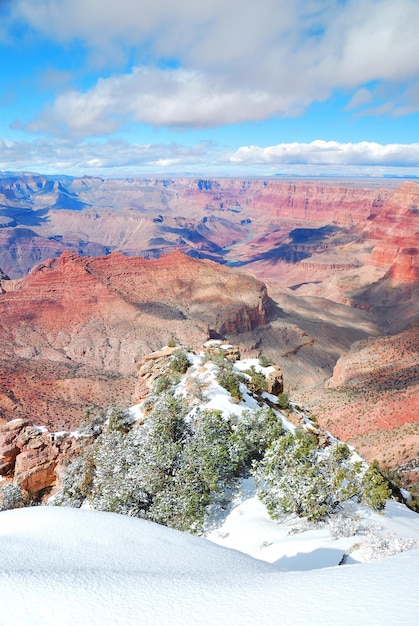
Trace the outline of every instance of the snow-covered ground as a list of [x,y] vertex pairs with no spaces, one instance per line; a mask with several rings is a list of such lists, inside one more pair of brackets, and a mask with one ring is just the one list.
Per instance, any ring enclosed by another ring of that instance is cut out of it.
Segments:
[[405,505],[392,501],[387,502],[384,516],[360,505],[354,505],[352,512],[353,521],[359,528],[357,533],[348,537],[333,538],[334,525],[329,523],[316,526],[296,517],[289,517],[281,523],[271,520],[265,507],[255,494],[253,478],[241,482],[240,490],[231,506],[225,511],[215,509],[207,524],[206,538],[215,543],[249,554],[255,558],[269,562],[282,571],[297,571],[319,569],[339,565],[343,560],[347,563],[357,563],[381,559],[404,544],[419,546],[419,515],[409,510]]
[[412,550],[377,562],[298,572],[283,572],[268,564],[193,536],[137,519],[89,510],[52,507],[34,507],[0,513],[0,624],[4,626],[145,625],[149,626],[228,625],[349,625],[413,625],[418,623],[419,613],[417,586],[419,574],[419,550]]
[[[388,502],[384,516],[359,506],[353,509],[354,524],[360,527],[355,535],[335,539],[328,525],[313,527],[293,517],[281,523],[272,521],[255,494],[253,478],[242,481],[233,503],[225,510],[214,507],[206,526],[204,539],[138,519],[90,510],[43,507],[20,509],[0,513],[0,626],[83,626],[88,625],[207,626],[300,625],[416,625],[419,621],[419,549],[413,549],[385,558],[385,554],[405,544],[419,542],[419,516],[397,502]],[[209,361],[202,368],[202,355],[189,355],[192,365],[187,376],[199,376],[205,397],[194,407],[216,409],[239,416],[247,408],[256,408],[258,403],[242,384],[242,401],[234,402],[229,393],[216,382],[216,366]],[[246,370],[252,365],[261,370],[256,359],[236,362],[235,369]],[[132,417],[143,419],[141,405],[131,408]],[[187,384],[184,376],[176,393],[187,394]],[[278,411],[285,427],[294,430],[294,426]]]

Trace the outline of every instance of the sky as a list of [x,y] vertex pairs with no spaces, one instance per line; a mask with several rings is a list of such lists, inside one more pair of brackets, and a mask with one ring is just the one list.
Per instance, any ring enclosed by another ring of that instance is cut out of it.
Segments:
[[419,176],[419,0],[167,0],[120,0],[110,3],[99,0],[0,0],[0,170],[104,176],[200,175],[217,176]]

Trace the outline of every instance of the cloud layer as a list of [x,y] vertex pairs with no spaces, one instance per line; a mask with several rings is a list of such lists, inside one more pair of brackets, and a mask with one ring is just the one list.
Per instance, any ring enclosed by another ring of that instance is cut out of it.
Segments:
[[63,44],[83,40],[91,67],[112,63],[115,73],[100,78],[88,88],[61,92],[36,118],[19,126],[38,133],[70,133],[82,137],[112,133],[129,124],[140,122],[156,126],[207,127],[265,119],[275,116],[298,116],[313,102],[326,100],[335,90],[348,93],[349,109],[365,114],[381,112],[397,116],[419,111],[419,3],[415,0],[274,0],[202,0],[198,3],[187,0],[121,0],[117,3],[105,3],[101,0],[16,0],[11,6],[10,21],[26,25],[34,33]]
[[419,143],[409,144],[396,144],[382,145],[374,142],[342,143],[331,141],[316,140],[310,143],[299,143],[281,144],[264,148],[257,146],[247,146],[239,148],[231,157],[232,163],[273,164],[294,164],[367,165],[419,166]]
[[46,172],[66,172],[80,175],[107,172],[113,175],[135,173],[139,176],[149,173],[154,174],[165,172],[176,174],[207,172],[215,174],[228,171],[238,175],[254,174],[264,176],[276,173],[325,175],[328,171],[336,174],[367,175],[373,172],[404,175],[414,173],[419,165],[419,143],[382,145],[375,143],[342,143],[317,140],[310,143],[291,143],[267,147],[245,146],[233,151],[202,143],[189,147],[172,144],[140,145],[119,140],[78,142],[73,142],[67,139],[56,140],[48,139],[15,142],[0,140],[0,170],[18,169]]

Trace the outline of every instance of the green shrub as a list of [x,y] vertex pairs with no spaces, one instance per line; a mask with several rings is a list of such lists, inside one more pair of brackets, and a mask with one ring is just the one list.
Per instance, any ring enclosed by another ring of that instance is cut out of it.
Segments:
[[95,470],[89,500],[94,508],[142,517],[183,530],[197,531],[201,528],[208,506],[216,495],[233,483],[238,471],[238,464],[232,440],[232,425],[217,411],[198,413],[192,426],[185,418],[186,410],[182,400],[166,392],[158,398],[146,422],[141,426],[135,426],[128,432],[106,429],[96,442],[93,455]]
[[257,372],[254,366],[250,366],[252,367],[244,372],[250,376],[251,380],[247,384],[248,388],[254,393],[258,395],[267,390],[267,380],[264,374],[260,372]]
[[157,379],[154,385],[153,390],[153,395],[159,395],[164,392],[169,390],[173,385],[172,381],[170,377],[165,375],[160,375]]
[[106,414],[107,426],[107,432],[119,431],[124,432],[128,432],[132,426],[134,419],[128,410],[123,410],[114,406],[110,406]]
[[237,463],[234,456],[231,438],[232,429],[230,424],[223,417],[220,411],[205,411],[196,416],[194,429],[189,437],[185,439],[180,454],[179,465],[176,472],[166,480],[165,485],[156,495],[146,517],[152,520],[182,530],[199,531],[205,518],[208,505],[224,490],[233,485],[237,472]]
[[80,507],[91,492],[95,469],[92,453],[92,446],[89,446],[85,451],[84,455],[78,457],[66,465],[63,471],[61,482],[61,489],[52,499],[51,505],[59,506],[66,506],[76,508]]
[[233,439],[237,456],[243,468],[244,473],[250,466],[253,460],[261,460],[267,448],[277,439],[283,435],[283,428],[282,421],[271,408],[265,407],[252,410],[245,410],[239,418],[236,418]]
[[244,378],[243,376],[239,374],[234,372],[233,366],[230,362],[225,359],[223,359],[218,366],[218,370],[217,379],[218,383],[230,393],[232,397],[239,400],[243,398],[240,390],[240,383],[243,382]]
[[268,367],[272,365],[272,361],[270,358],[263,354],[260,354],[258,357],[259,363],[261,366],[262,367]]
[[289,401],[288,394],[284,392],[280,394],[279,394],[277,398],[277,404],[280,409],[284,409],[289,408]]
[[89,409],[86,413],[86,418],[80,425],[77,430],[79,434],[90,438],[94,438],[100,435],[102,432],[106,416],[105,412],[100,412],[92,417]]
[[181,349],[178,349],[173,352],[171,359],[171,363],[170,363],[172,371],[177,372],[183,375],[187,370],[189,368],[190,364],[188,357],[185,351]]
[[7,484],[0,487],[0,511],[4,511],[19,508],[25,507],[28,503],[24,497],[21,490],[19,486],[11,484]]

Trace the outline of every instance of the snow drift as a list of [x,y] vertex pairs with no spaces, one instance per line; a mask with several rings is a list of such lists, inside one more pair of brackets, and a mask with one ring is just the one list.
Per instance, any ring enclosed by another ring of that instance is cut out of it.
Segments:
[[280,572],[271,565],[232,550],[214,545],[203,539],[138,519],[86,510],[49,507],[36,507],[0,513],[0,623],[4,626],[92,625],[200,625],[251,625],[257,622],[265,625],[312,624],[372,624],[417,623],[417,581],[419,574],[418,550],[414,550],[374,563],[337,567],[307,572]]

